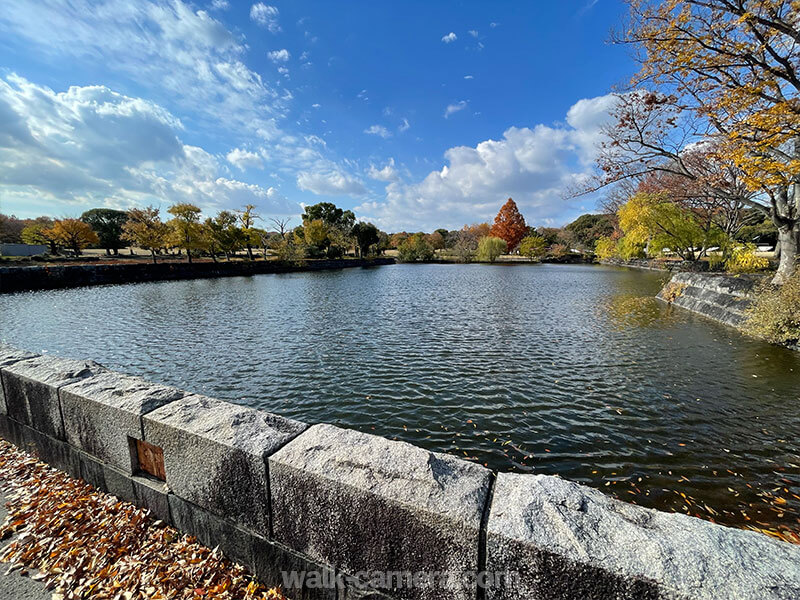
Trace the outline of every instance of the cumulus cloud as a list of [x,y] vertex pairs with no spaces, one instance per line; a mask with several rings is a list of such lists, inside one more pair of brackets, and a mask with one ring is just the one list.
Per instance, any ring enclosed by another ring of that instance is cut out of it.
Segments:
[[368,176],[372,179],[379,181],[388,182],[396,181],[399,177],[398,171],[395,167],[395,162],[392,157],[387,164],[381,168],[378,168],[373,165],[371,165],[368,171]]
[[385,139],[391,137],[391,134],[385,126],[375,124],[371,126],[364,130],[364,133],[378,136]]
[[407,131],[410,127],[411,126],[407,118],[403,118],[403,122],[398,126],[398,131],[402,133],[403,132]]
[[386,200],[364,202],[355,209],[360,217],[369,219],[388,231],[429,229],[434,226],[454,228],[480,220],[491,220],[505,199],[513,196],[529,223],[537,225],[548,223],[557,224],[577,208],[577,204],[563,199],[564,193],[578,178],[585,176],[590,168],[587,162],[602,134],[601,127],[609,118],[608,113],[614,102],[612,95],[578,101],[567,114],[567,123],[550,126],[542,124],[530,127],[511,127],[504,132],[501,139],[483,141],[473,147],[457,146],[445,151],[446,164],[416,183],[391,182],[386,188]]
[[463,77],[466,80],[470,80],[474,79],[474,76],[472,75],[467,75]]
[[248,168],[259,168],[263,167],[263,161],[260,155],[254,152],[238,148],[234,148],[226,156],[227,161],[242,171]]
[[286,49],[281,49],[268,52],[267,57],[272,61],[276,63],[283,63],[287,62],[290,58],[290,52]]
[[453,42],[457,40],[457,35],[453,32],[449,32],[451,33],[447,34],[441,38],[441,41],[448,44]]
[[297,186],[302,190],[309,191],[318,195],[329,195],[333,196],[344,195],[353,195],[358,196],[366,193],[366,189],[361,181],[337,170],[330,170],[328,171],[306,171],[300,172],[297,176]]
[[462,100],[456,103],[447,106],[444,112],[444,118],[446,119],[450,117],[451,115],[461,111],[466,108],[468,104],[467,101]]
[[[3,194],[17,203],[30,206],[31,212],[54,212],[53,207],[76,214],[88,208],[103,206],[125,207],[191,201],[207,212],[251,203],[259,205],[264,213],[293,214],[299,208],[273,189],[228,178],[216,157],[199,147],[181,142],[182,123],[168,111],[152,102],[120,94],[104,86],[70,87],[66,92],[56,92],[13,74],[0,81],[0,184]],[[41,210],[49,204],[50,210]]]
[[251,6],[250,15],[250,20],[267,29],[272,33],[277,33],[282,31],[278,21],[279,12],[276,7],[259,2]]

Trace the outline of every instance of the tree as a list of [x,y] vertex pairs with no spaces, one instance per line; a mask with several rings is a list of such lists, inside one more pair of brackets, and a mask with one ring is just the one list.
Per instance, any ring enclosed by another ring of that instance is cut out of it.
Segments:
[[686,260],[694,261],[703,256],[709,246],[722,246],[726,239],[724,232],[713,226],[705,227],[695,214],[671,201],[663,194],[651,194],[640,192],[631,197],[618,213],[620,227],[624,233],[624,238],[627,243],[644,245],[651,254],[659,254],[667,248]]
[[175,246],[186,250],[188,262],[192,264],[192,258],[191,251],[203,248],[203,231],[200,221],[201,211],[199,207],[189,203],[179,203],[170,207],[167,212],[175,217],[166,224],[170,227],[172,235],[171,238]]
[[353,212],[349,210],[346,211],[329,202],[324,202],[306,207],[302,218],[304,223],[319,219],[328,225],[342,229],[345,233],[349,233],[355,223],[355,216]]
[[152,263],[156,263],[155,250],[165,247],[170,230],[168,226],[161,221],[158,208],[150,206],[144,209],[132,209],[128,211],[128,220],[123,226],[122,239],[126,240],[140,248],[151,251]]
[[214,246],[224,253],[227,261],[231,261],[229,256],[244,246],[245,238],[243,232],[237,225],[238,220],[236,215],[232,212],[223,210],[218,213],[213,219],[209,218],[205,221],[205,226],[212,241]]
[[290,216],[289,218],[271,218],[270,220],[275,226],[282,239],[286,239],[286,234],[288,230],[288,224],[291,220]]
[[507,202],[503,205],[495,219],[489,235],[493,237],[502,239],[506,242],[508,251],[513,251],[527,232],[527,228],[524,218],[520,213],[514,200],[509,198]]
[[84,212],[81,216],[81,220],[89,225],[95,232],[99,238],[99,243],[106,251],[106,255],[118,254],[118,250],[124,246],[122,238],[123,226],[129,217],[126,212],[118,210],[105,208],[97,208]]
[[571,223],[565,226],[565,230],[574,234],[575,238],[579,245],[585,248],[593,248],[597,240],[602,237],[611,235],[614,230],[614,219],[611,215],[603,214],[584,214]]
[[377,227],[371,223],[359,222],[353,226],[352,232],[355,238],[357,247],[359,248],[360,256],[364,257],[368,255],[370,247],[379,243],[380,239],[379,235],[379,231]]
[[27,221],[20,219],[13,215],[7,215],[0,213],[0,243],[22,243],[21,233],[29,223]]
[[547,251],[547,243],[543,237],[537,235],[529,236],[524,237],[520,243],[519,250],[521,254],[532,260],[546,256]]
[[246,248],[249,260],[253,261],[252,246],[258,243],[253,231],[254,225],[256,220],[261,218],[255,211],[255,205],[249,204],[237,212],[241,226],[242,237],[243,243]]
[[54,255],[58,255],[58,240],[53,230],[54,221],[47,217],[39,217],[21,231],[21,241],[26,244],[37,245],[45,245],[49,246],[50,254]]
[[328,244],[328,225],[321,219],[314,219],[314,220],[307,222],[303,228],[304,232],[305,243],[311,247],[323,249],[324,250]]
[[477,255],[478,260],[482,262],[488,262],[492,263],[501,255],[507,251],[507,242],[501,238],[491,236],[487,236],[480,239],[478,244]]
[[631,24],[619,41],[635,44],[640,51],[642,67],[639,79],[678,93],[684,110],[713,130],[725,158],[731,159],[742,172],[744,184],[764,199],[746,199],[745,205],[761,210],[771,218],[778,230],[780,261],[773,283],[780,284],[788,280],[796,269],[800,254],[800,76],[800,25],[797,2],[784,0],[672,0],[661,2],[646,0],[628,0],[631,12]]
[[404,262],[413,262],[431,260],[434,256],[434,250],[427,241],[427,236],[423,233],[415,233],[402,242],[398,248],[400,260]]
[[438,230],[428,235],[428,243],[436,250],[443,250],[445,247],[445,238]]
[[51,231],[53,236],[59,244],[71,249],[75,256],[80,256],[83,249],[90,245],[94,245],[99,244],[99,238],[88,224],[78,219],[68,218],[55,221]]

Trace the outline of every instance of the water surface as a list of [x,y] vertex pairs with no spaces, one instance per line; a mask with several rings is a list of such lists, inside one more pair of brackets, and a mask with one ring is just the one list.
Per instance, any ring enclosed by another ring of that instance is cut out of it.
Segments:
[[562,475],[643,505],[697,514],[726,523],[799,529],[796,512],[800,506],[800,387],[800,354],[750,340],[735,330],[653,300],[664,274],[593,266],[400,265],[377,268],[72,289],[0,296],[0,339],[27,349],[96,360],[108,366],[154,380],[312,422],[330,422],[452,453],[497,469]]

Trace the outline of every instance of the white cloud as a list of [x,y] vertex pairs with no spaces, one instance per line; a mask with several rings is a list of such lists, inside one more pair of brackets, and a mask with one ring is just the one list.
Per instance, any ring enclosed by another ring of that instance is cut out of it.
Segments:
[[457,228],[467,223],[492,219],[506,198],[513,197],[530,224],[557,223],[579,210],[580,202],[563,200],[564,192],[579,178],[586,176],[591,167],[585,162],[595,150],[593,144],[601,140],[601,128],[614,101],[612,95],[578,101],[568,112],[566,124],[550,126],[540,124],[532,127],[510,127],[500,140],[485,140],[473,147],[461,146],[451,148],[445,152],[446,164],[439,170],[431,172],[421,181],[409,184],[395,180],[386,187],[386,200],[365,202],[355,208],[359,217],[371,220],[387,231],[431,229],[437,227]]
[[126,207],[191,201],[208,213],[221,208],[233,208],[245,203],[258,204],[263,213],[294,214],[298,209],[276,190],[227,178],[216,157],[198,147],[185,144],[179,139],[182,123],[166,110],[152,102],[119,94],[104,86],[70,87],[66,92],[57,92],[14,75],[0,79],[0,185],[3,195],[33,211],[53,214],[76,213],[97,206]]
[[477,30],[469,30],[469,32],[468,32],[472,37],[477,38],[479,34]]
[[228,9],[230,5],[228,0],[213,0],[211,4],[211,10],[217,10],[222,11]]
[[466,80],[470,80],[474,79],[474,76],[472,75],[467,75],[463,77]]
[[462,100],[456,103],[448,105],[445,110],[444,114],[444,118],[448,118],[452,115],[466,108],[468,104],[467,101]]
[[318,109],[321,108],[321,104],[317,103],[313,104],[312,103],[312,108]]
[[411,126],[407,118],[403,118],[403,122],[398,126],[398,131],[402,133],[403,132],[407,131],[410,127]]
[[268,58],[272,61],[276,63],[287,62],[290,58],[290,52],[286,49],[281,49],[279,50],[271,51],[267,53]]
[[441,38],[441,41],[448,44],[453,42],[457,40],[457,35],[453,32],[449,32],[451,33],[447,34]]
[[272,33],[277,33],[281,31],[281,28],[278,22],[279,12],[276,7],[264,4],[262,1],[251,6],[250,15],[250,19],[259,25],[267,29]]
[[398,172],[395,167],[395,162],[392,157],[386,165],[379,169],[373,165],[371,165],[368,171],[368,176],[375,180],[386,182],[396,181],[399,177]]
[[302,190],[309,191],[318,195],[354,195],[358,196],[366,193],[366,189],[361,181],[355,178],[350,177],[341,171],[336,170],[319,172],[307,171],[300,172],[297,176],[297,186]]
[[263,160],[259,154],[239,148],[235,148],[226,155],[227,161],[242,171],[248,168],[259,168],[263,167]]
[[385,139],[391,137],[391,134],[385,126],[375,124],[364,130],[364,133],[378,136]]

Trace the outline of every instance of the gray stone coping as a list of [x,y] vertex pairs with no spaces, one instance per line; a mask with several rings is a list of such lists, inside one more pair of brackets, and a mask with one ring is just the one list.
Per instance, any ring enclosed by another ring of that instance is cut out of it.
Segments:
[[168,484],[171,490],[184,499],[212,512],[232,519],[238,524],[263,535],[269,534],[269,502],[266,457],[306,429],[307,424],[262,411],[198,395],[191,395],[165,405],[143,416],[144,440],[163,449]]
[[186,392],[170,387],[151,383],[140,378],[110,371],[62,387],[59,393],[66,439],[69,443],[118,468],[133,475],[135,451],[131,448],[128,438],[143,440],[142,416],[170,402],[186,396]]
[[[11,365],[22,360],[34,358],[38,355],[0,343],[0,369]],[[7,415],[7,408],[2,383],[2,377],[0,377],[0,414]]]
[[92,361],[75,360],[52,356],[39,356],[1,367],[0,372],[9,416],[21,423],[33,427],[39,431],[60,440],[65,439],[58,395],[59,388],[106,371],[104,367]]
[[[273,534],[276,540],[319,561],[350,574],[367,571],[445,572],[454,573],[477,571],[481,520],[490,485],[491,471],[480,466],[449,455],[434,453],[412,445],[321,423],[313,427],[268,458],[272,501]],[[474,598],[475,588],[460,579],[446,584],[391,590],[399,598]]]
[[552,476],[500,473],[497,478],[492,505],[487,525],[487,570],[520,573],[519,580],[489,590],[488,599],[532,599],[612,598],[632,600],[674,598],[699,600],[776,599],[800,598],[800,548],[757,533],[720,526],[692,517],[648,509],[614,499],[596,490]]

